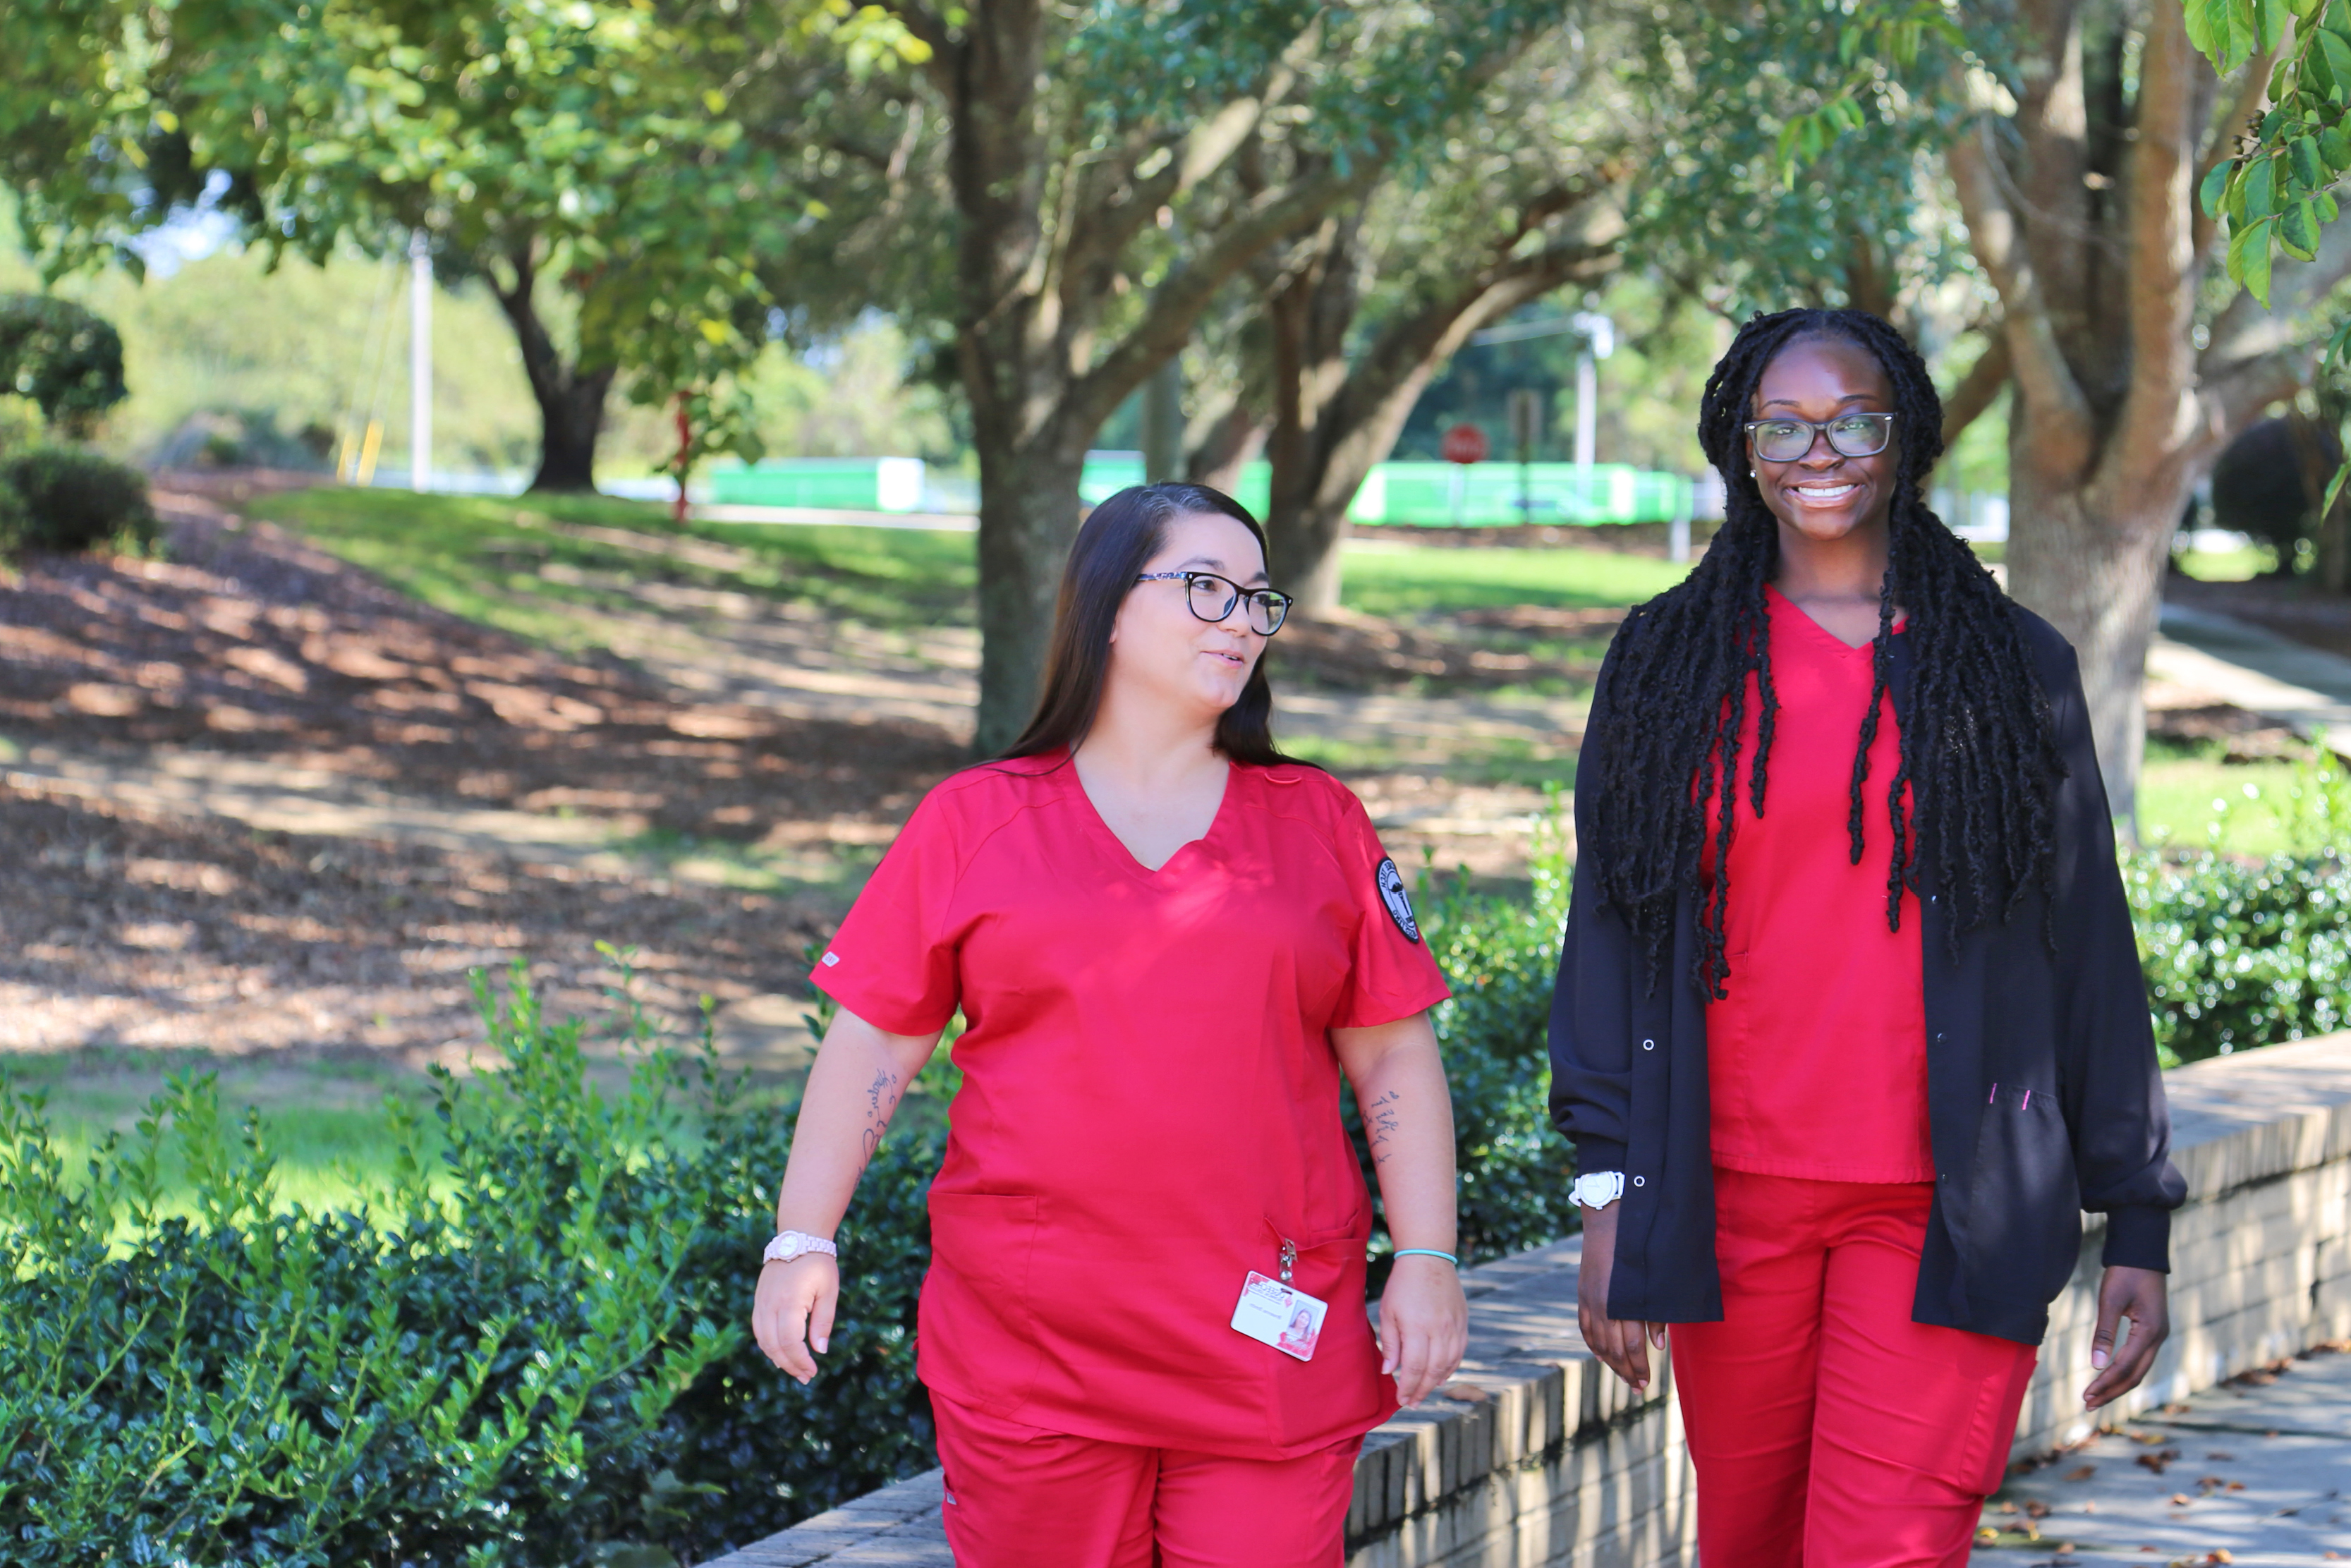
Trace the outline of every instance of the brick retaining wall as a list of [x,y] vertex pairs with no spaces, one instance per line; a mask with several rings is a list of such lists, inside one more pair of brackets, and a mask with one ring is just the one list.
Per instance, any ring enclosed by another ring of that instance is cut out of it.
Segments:
[[[1366,1439],[1348,1522],[1351,1568],[1657,1568],[1693,1562],[1693,1489],[1667,1372],[1642,1403],[1583,1350],[1574,1315],[1581,1239],[1573,1239],[1466,1271],[1472,1316],[1469,1356],[1445,1396],[1387,1422]],[[2174,1225],[2173,1333],[2146,1385],[2099,1416],[2107,1426],[2314,1343],[2351,1336],[2351,1032],[2196,1063],[2168,1074],[2178,1162],[2191,1195]],[[953,1568],[939,1522],[942,1486],[936,1470],[863,1498],[715,1562],[711,1568]],[[2087,1379],[2100,1234],[2094,1221],[2074,1281],[2053,1310],[2052,1329],[2019,1426],[2016,1457],[2032,1457],[2087,1433],[2078,1393]]]

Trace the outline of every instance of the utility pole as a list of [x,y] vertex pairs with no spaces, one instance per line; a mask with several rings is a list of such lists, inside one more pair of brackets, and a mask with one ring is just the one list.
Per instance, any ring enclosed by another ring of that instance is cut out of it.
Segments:
[[1572,318],[1573,328],[1583,337],[1583,346],[1577,361],[1577,400],[1574,462],[1581,468],[1589,469],[1595,461],[1597,398],[1595,361],[1611,357],[1614,346],[1614,327],[1609,318],[1593,312],[1579,312]]
[[432,387],[431,316],[433,270],[426,235],[420,229],[412,231],[409,251],[412,266],[411,290],[411,486],[420,495],[430,488]]

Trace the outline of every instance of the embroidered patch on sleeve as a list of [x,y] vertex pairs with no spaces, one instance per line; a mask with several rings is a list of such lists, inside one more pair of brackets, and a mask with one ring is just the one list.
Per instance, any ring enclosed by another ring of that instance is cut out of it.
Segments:
[[1412,909],[1402,875],[1392,858],[1384,858],[1376,867],[1375,881],[1382,902],[1397,928],[1414,944],[1421,943],[1422,936]]

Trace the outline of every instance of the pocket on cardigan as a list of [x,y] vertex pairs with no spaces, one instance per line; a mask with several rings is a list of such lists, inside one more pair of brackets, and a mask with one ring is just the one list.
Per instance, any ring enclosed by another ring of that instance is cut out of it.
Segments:
[[2012,1280],[2028,1284],[2038,1302],[2052,1301],[2073,1275],[2081,1241],[2079,1197],[2069,1131],[2053,1092],[1995,1084],[1981,1111],[1968,1190],[1967,1242],[1974,1265],[1969,1272],[1979,1280]]

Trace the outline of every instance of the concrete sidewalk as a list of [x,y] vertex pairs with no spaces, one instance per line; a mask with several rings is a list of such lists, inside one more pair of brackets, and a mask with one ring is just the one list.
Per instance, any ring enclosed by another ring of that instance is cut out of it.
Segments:
[[2146,1415],[2011,1479],[1985,1512],[1972,1568],[2023,1568],[2027,1564],[2230,1564],[2241,1568],[2351,1561],[2351,1354],[2322,1348],[2292,1359],[2277,1373],[2253,1373]]
[[2235,617],[2167,602],[2162,608],[2159,632],[2147,655],[2147,674],[2189,686],[2228,704],[2290,726],[2305,736],[2325,730],[2331,749],[2351,758],[2351,659],[2294,642]]

